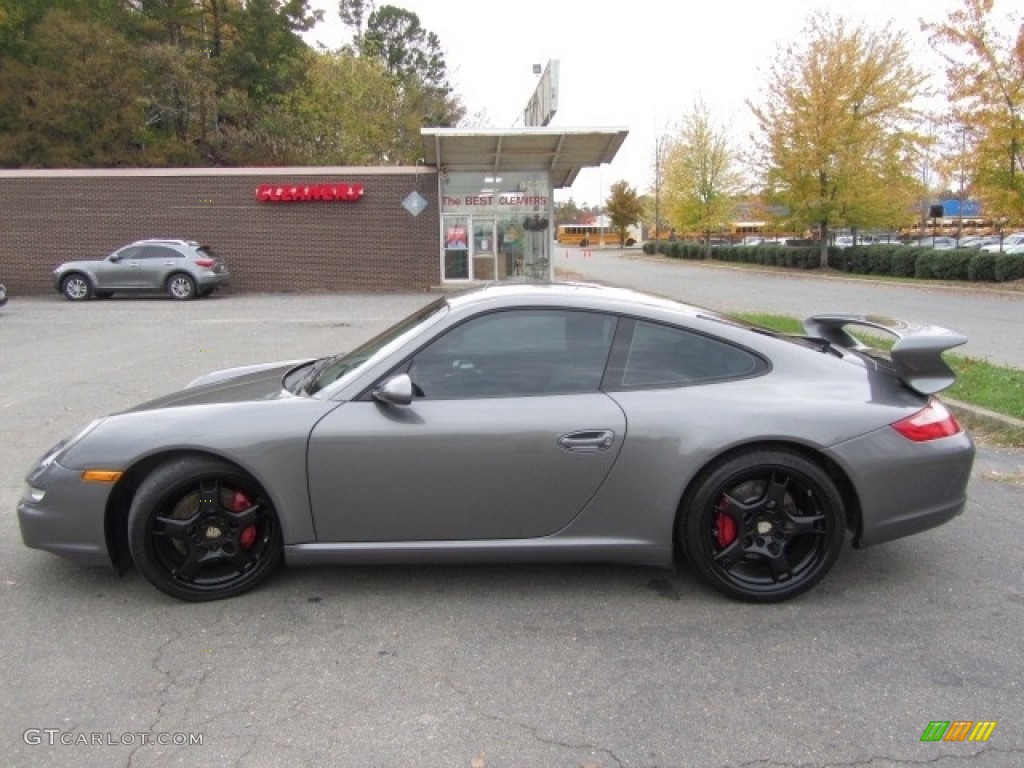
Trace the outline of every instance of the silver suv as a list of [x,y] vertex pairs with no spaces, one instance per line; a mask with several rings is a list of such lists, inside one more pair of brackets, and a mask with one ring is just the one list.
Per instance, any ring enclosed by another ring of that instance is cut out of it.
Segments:
[[195,241],[171,239],[147,239],[137,241],[118,249],[102,260],[86,260],[67,262],[55,268],[52,277],[54,288],[69,300],[80,301],[94,297],[105,298],[115,293],[165,293],[174,299],[185,300],[208,295],[217,289],[229,284],[230,276],[226,263],[207,246],[202,246]]

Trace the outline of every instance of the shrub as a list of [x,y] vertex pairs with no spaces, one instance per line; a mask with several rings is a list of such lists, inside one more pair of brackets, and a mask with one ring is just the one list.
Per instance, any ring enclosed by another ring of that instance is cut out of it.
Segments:
[[869,274],[876,275],[892,275],[893,253],[895,249],[884,245],[874,245],[867,248],[867,266]]
[[915,277],[922,279],[963,280],[968,279],[968,268],[971,258],[974,254],[973,250],[962,249],[934,251],[925,249],[917,259],[915,270]]
[[1024,256],[1017,254],[1012,254],[1000,253],[996,254],[994,274],[997,281],[1002,282],[1012,281],[1024,278]]
[[846,271],[855,274],[870,274],[870,252],[868,247],[863,245],[854,245],[843,249],[847,265]]
[[997,279],[995,270],[996,254],[979,251],[973,255],[968,266],[968,279],[972,281],[994,281]]
[[785,266],[790,268],[803,269],[814,269],[820,267],[820,257],[819,250],[813,246],[791,246],[784,249]]
[[895,248],[892,254],[891,269],[891,274],[896,277],[914,277],[916,270],[916,260],[922,251],[919,247],[905,246]]
[[643,252],[648,255],[653,255],[656,251],[656,241],[645,241],[642,247]]
[[683,258],[690,260],[698,260],[704,257],[704,246],[693,243],[685,243],[683,246]]

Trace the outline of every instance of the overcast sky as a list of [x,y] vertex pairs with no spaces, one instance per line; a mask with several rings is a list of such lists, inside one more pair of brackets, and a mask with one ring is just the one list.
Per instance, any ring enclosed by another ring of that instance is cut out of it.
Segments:
[[[551,128],[627,128],[630,134],[612,164],[581,172],[572,189],[556,192],[556,200],[573,197],[577,203],[598,204],[613,182],[624,179],[643,193],[652,185],[655,135],[671,129],[699,98],[707,103],[716,122],[731,127],[736,144],[748,144],[753,122],[744,100],[755,100],[778,43],[796,42],[809,14],[819,8],[880,29],[888,22],[907,33],[908,44],[925,70],[935,72],[937,84],[942,82],[940,63],[920,29],[919,19],[940,20],[951,10],[963,6],[963,0],[631,0],[613,6],[577,0],[511,0],[505,3],[482,0],[393,0],[389,3],[417,14],[424,28],[437,34],[444,49],[453,86],[463,100],[474,126],[496,128],[522,127],[522,113],[537,83],[532,64],[559,59],[561,75],[558,110]],[[311,7],[324,10],[325,20],[306,36],[334,50],[349,38],[339,20],[336,0],[311,0]],[[999,0],[997,10],[1008,8],[1008,0]],[[598,11],[614,6],[615,14]]]

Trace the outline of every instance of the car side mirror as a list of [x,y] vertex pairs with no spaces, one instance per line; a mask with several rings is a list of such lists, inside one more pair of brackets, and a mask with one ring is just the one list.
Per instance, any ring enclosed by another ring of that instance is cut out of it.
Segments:
[[118,254],[111,254],[107,259],[113,263],[116,263],[120,261],[122,257]]
[[413,402],[413,386],[412,381],[408,374],[403,373],[394,376],[386,380],[373,390],[372,397],[379,402],[392,405],[407,406]]

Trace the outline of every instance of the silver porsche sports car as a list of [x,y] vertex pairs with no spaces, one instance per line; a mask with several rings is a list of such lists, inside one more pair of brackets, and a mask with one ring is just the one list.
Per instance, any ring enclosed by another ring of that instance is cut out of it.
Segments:
[[[840,315],[811,317],[800,335],[780,335],[707,310],[633,292],[589,284],[502,284],[440,298],[346,355],[248,366],[206,375],[175,393],[94,422],[49,450],[31,471],[17,512],[25,544],[91,564],[135,565],[155,587],[179,599],[201,601],[235,596],[258,585],[281,563],[608,561],[668,566],[679,552],[702,578],[728,596],[755,602],[779,601],[803,593],[823,578],[836,561],[848,530],[855,548],[876,544],[941,525],[963,511],[974,443],[934,394],[955,380],[940,354],[967,340],[951,331],[882,318]],[[898,337],[887,353],[864,344],[883,331]]]

